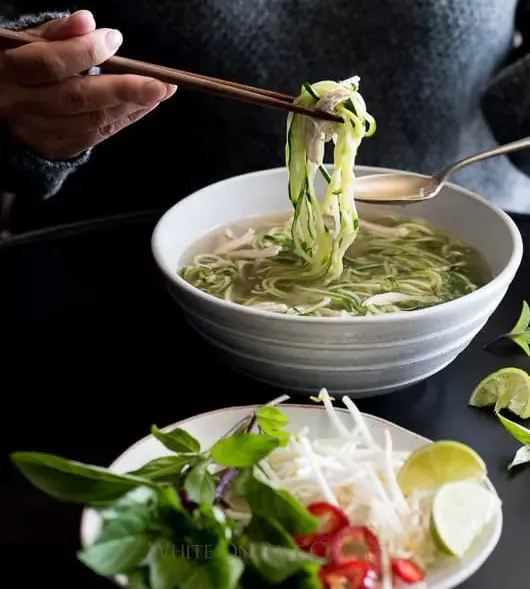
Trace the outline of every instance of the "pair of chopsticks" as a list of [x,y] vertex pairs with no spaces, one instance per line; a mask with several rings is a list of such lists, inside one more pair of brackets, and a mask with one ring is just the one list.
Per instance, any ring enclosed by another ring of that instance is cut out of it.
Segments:
[[[305,108],[295,104],[293,96],[219,79],[118,56],[114,56],[101,65],[106,69],[117,74],[133,74],[151,77],[166,83],[203,91],[245,102],[252,103],[305,115],[315,118],[337,122],[343,122],[340,117],[317,109]],[[41,38],[22,32],[17,32],[0,28],[0,40],[12,47],[17,47],[36,42],[43,42]]]

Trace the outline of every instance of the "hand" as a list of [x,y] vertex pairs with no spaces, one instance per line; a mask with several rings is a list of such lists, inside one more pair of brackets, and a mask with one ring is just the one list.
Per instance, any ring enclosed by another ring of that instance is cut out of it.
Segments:
[[80,11],[67,18],[55,20],[27,31],[50,41],[38,42],[18,48],[0,51],[0,120],[6,121],[15,136],[44,159],[65,160],[77,157],[86,150],[140,119],[155,108],[162,101],[173,95],[177,88],[152,79],[134,75],[78,75],[110,58],[121,45],[122,37],[118,31],[107,29],[97,29],[92,15],[86,11]]

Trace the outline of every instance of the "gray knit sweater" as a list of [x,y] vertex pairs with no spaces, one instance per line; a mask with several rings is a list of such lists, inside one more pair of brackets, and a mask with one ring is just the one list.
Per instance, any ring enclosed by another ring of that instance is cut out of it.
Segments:
[[[376,135],[362,143],[358,163],[431,173],[468,154],[530,135],[530,51],[530,0],[251,0],[92,0],[73,6],[65,2],[49,0],[45,6],[55,12],[87,7],[93,11],[99,26],[119,27],[126,39],[120,54],[295,94],[301,82],[361,75],[361,90],[379,126]],[[103,191],[106,207],[94,208],[90,214],[117,209],[166,207],[196,188],[230,175],[282,164],[285,114],[181,89],[173,99],[142,121],[72,162],[49,162],[35,156],[13,140],[5,128],[0,133],[0,189],[18,193],[19,199],[44,198],[69,191],[68,199],[97,200]],[[461,171],[454,180],[488,198],[509,211],[530,213],[530,151],[477,164]],[[12,14],[7,25],[20,28],[48,18],[50,14],[20,19],[21,12],[37,14],[43,1],[16,1],[18,14]],[[523,45],[516,48],[514,42],[516,31],[522,33]]]

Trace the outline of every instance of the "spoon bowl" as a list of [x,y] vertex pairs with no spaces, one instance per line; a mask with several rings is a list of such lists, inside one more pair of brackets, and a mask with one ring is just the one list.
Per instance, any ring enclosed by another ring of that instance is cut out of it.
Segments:
[[385,173],[385,174],[365,176],[361,177],[356,180],[356,185],[355,196],[356,200],[363,202],[371,202],[379,204],[384,204],[411,203],[429,199],[434,197],[441,190],[441,184],[437,183],[436,179],[432,177],[425,177],[413,176],[397,173]]
[[389,173],[378,175],[372,175],[361,177],[356,180],[356,190],[355,199],[361,202],[370,202],[380,204],[408,204],[433,198],[438,194],[445,183],[453,173],[464,167],[474,163],[530,147],[530,136],[501,146],[474,154],[458,161],[445,168],[433,176],[421,177],[398,173]]

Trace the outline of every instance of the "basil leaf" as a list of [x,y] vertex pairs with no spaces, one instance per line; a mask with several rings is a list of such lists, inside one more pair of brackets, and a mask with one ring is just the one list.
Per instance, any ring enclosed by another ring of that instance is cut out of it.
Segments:
[[523,301],[522,310],[519,319],[515,325],[512,329],[509,335],[515,335],[527,330],[530,324],[530,307],[526,301]]
[[222,466],[240,468],[250,467],[255,465],[262,460],[278,447],[280,441],[269,436],[261,434],[244,433],[220,440],[214,445],[210,451],[210,455],[217,464]]
[[[117,499],[112,499],[104,501],[94,501],[90,502],[90,506],[102,512],[108,511],[112,512],[121,512],[147,504],[151,505],[155,503],[160,487],[151,486],[139,486],[128,491],[123,495]],[[149,480],[145,482],[149,485]]]
[[314,563],[320,564],[320,561],[311,555],[300,550],[271,545],[267,543],[248,542],[243,545],[246,553],[246,557],[265,579],[272,584],[276,584],[281,583],[296,573],[304,569],[308,563]]
[[151,433],[155,437],[165,446],[170,450],[177,453],[195,453],[200,452],[200,443],[192,436],[184,430],[180,428],[176,428],[167,433],[163,432],[154,424],[151,429]]
[[530,356],[530,346],[527,340],[526,339],[526,334],[520,334],[516,336],[510,336],[512,341],[522,349],[526,354],[526,355]]
[[112,514],[126,512],[132,510],[146,509],[155,504],[157,500],[159,489],[148,487],[139,487],[132,490],[118,499],[113,501],[109,501],[103,508],[107,507]]
[[96,466],[86,465],[48,454],[25,452],[18,452],[11,455],[11,459],[24,476],[36,487],[51,496],[62,501],[87,504],[115,499],[140,486],[153,484],[147,480],[130,475],[119,475]]
[[178,584],[179,580],[181,580],[180,567],[181,560],[186,560],[181,557],[177,559],[176,549],[171,543],[164,541],[159,541],[151,557],[149,581],[152,589],[174,589]]
[[178,512],[185,511],[182,505],[177,492],[175,488],[171,486],[166,486],[158,489],[158,501],[159,507],[167,507],[172,509]]
[[497,413],[498,418],[511,435],[521,443],[524,445],[530,445],[530,430],[519,424],[504,417],[499,413]]
[[316,564],[308,563],[303,570],[297,573],[288,580],[288,583],[285,583],[285,588],[283,584],[281,589],[322,589],[322,584],[320,580],[319,573],[321,566],[320,564]]
[[200,504],[202,503],[211,504],[214,502],[216,489],[214,479],[208,470],[208,461],[203,461],[192,468],[185,478],[184,483],[184,489],[188,495],[188,497],[192,502]]
[[184,467],[194,463],[197,458],[193,455],[180,454],[158,458],[151,461],[139,469],[128,474],[135,476],[142,477],[152,481],[163,482],[173,482],[182,471]]
[[127,576],[127,589],[150,589],[149,584],[149,569],[146,567],[142,567],[130,572]]
[[118,516],[106,521],[102,532],[94,544],[80,553],[79,558],[85,565],[101,575],[108,576],[129,572],[135,567],[139,565],[148,554],[153,535],[150,531],[155,523],[154,518],[156,512],[147,504],[131,507],[128,511],[120,512]]
[[215,544],[226,541],[232,530],[226,523],[226,517],[222,509],[216,506],[201,504],[193,511],[193,524],[197,532],[197,538],[193,537],[193,541],[201,541],[205,540],[209,543]]
[[228,564],[227,571],[228,569],[227,586],[228,589],[237,589],[239,586],[239,581],[243,573],[245,566],[243,562],[239,557],[229,554],[228,557]]
[[530,464],[530,444],[522,447],[518,450],[514,458],[508,467],[509,471],[510,470],[516,467],[521,466],[525,464]]
[[279,447],[285,447],[289,442],[291,437],[290,433],[284,430],[278,429],[272,429],[267,430],[262,430],[269,436],[277,439]]
[[509,333],[504,336],[509,338],[524,351],[527,356],[530,356],[530,332],[529,328],[530,324],[530,305],[525,301],[523,301],[522,311],[517,322]]
[[288,425],[289,421],[288,417],[276,407],[264,406],[256,411],[256,420],[262,431],[269,436],[274,437],[280,440],[280,445],[285,446],[288,442],[290,438],[290,433],[281,429]]
[[126,573],[140,564],[148,554],[150,547],[151,540],[150,536],[146,534],[140,535],[133,535],[94,544],[83,551],[79,553],[78,557],[81,562],[98,574],[104,576],[112,576],[122,573]]
[[[228,543],[224,542],[211,552],[211,557],[208,561],[208,572],[211,578],[215,580],[215,585],[216,589],[233,589],[238,583],[244,568],[244,564],[240,558],[229,553]],[[198,585],[190,585],[189,589],[198,589]]]
[[296,498],[284,490],[277,490],[256,479],[250,470],[246,470],[241,473],[236,481],[237,490],[247,502],[252,514],[271,519],[275,521],[292,536],[313,533],[319,525],[318,519],[311,515]]
[[252,542],[260,542],[282,547],[296,549],[297,545],[292,536],[285,531],[282,526],[272,519],[253,514],[252,519],[244,531],[245,536]]
[[263,406],[256,410],[256,418],[261,427],[265,425],[269,427],[280,428],[288,426],[289,421],[288,417],[280,410],[276,407],[268,406]]
[[143,505],[136,508],[132,508],[128,511],[122,512],[116,517],[111,518],[105,522],[102,532],[94,544],[105,543],[111,541],[138,535],[147,534],[152,520],[152,511],[149,506]]
[[272,584],[265,579],[252,565],[245,568],[241,585],[238,589],[243,589],[249,587],[253,589],[271,589],[272,586],[278,589],[322,589],[322,584],[319,577],[319,573],[321,566],[317,564],[308,563],[304,568],[293,575],[280,584]]
[[186,537],[193,528],[192,515],[182,504],[178,495],[176,488],[172,486],[167,486],[160,490],[158,494],[158,499],[156,507],[157,519],[159,524],[158,527],[162,530],[165,537],[170,537],[181,538]]
[[208,589],[234,589],[243,569],[240,559],[230,555],[226,546],[218,548],[202,558],[192,558],[178,554],[177,547],[164,543],[160,543],[154,552],[150,572],[150,581],[151,589]]

